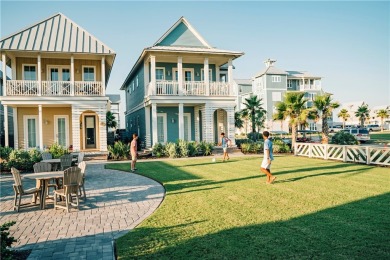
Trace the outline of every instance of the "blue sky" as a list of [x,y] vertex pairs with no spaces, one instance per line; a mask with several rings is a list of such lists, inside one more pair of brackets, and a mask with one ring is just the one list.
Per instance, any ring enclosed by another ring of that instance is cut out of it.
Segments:
[[234,78],[250,78],[265,67],[263,61],[269,58],[278,60],[275,66],[287,70],[304,70],[323,77],[322,85],[325,91],[333,93],[334,99],[342,102],[365,101],[371,106],[390,105],[390,5],[389,1],[373,2],[334,2],[307,2],[283,1],[271,2],[261,1],[241,2],[235,1],[225,2],[221,1],[209,2],[172,2],[160,1],[156,2],[114,1],[85,2],[45,1],[41,2],[1,1],[1,38],[59,12],[63,13],[116,51],[117,55],[108,87],[108,93],[120,93],[119,89],[128,73],[144,48],[153,45],[181,16],[185,16],[203,37],[212,45],[219,48],[246,52],[244,56],[234,61]]

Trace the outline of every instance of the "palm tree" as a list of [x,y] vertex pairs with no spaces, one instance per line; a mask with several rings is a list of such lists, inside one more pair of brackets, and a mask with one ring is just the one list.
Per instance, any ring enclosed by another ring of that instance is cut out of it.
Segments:
[[364,126],[364,122],[368,117],[369,119],[369,115],[370,109],[369,111],[368,105],[363,102],[361,106],[358,107],[356,113],[355,111],[355,116],[359,118],[361,128],[362,127]]
[[281,129],[282,132],[283,130],[283,123],[286,118],[284,114],[280,114],[276,112],[276,113],[273,114],[273,120],[276,121],[280,121]]
[[329,133],[328,118],[332,115],[332,111],[340,106],[341,105],[337,102],[333,102],[331,96],[331,94],[327,93],[323,94],[325,95],[319,95],[313,100],[314,107],[319,113],[320,117],[322,120],[322,143],[324,144],[328,144],[329,140]]
[[287,92],[283,101],[276,104],[276,118],[290,118],[290,124],[292,128],[292,147],[294,147],[296,141],[297,127],[299,121],[299,117],[306,108],[305,104],[307,100],[304,98],[305,92]]
[[235,125],[235,127],[239,129],[243,127],[243,125],[244,121],[243,121],[241,112],[239,111],[238,111],[234,113]]
[[389,118],[390,117],[388,112],[388,108],[386,109],[381,109],[378,111],[377,112],[377,117],[381,118],[381,132],[385,131],[384,130],[384,122],[383,122],[385,118]]
[[337,118],[342,118],[343,120],[343,129],[345,128],[345,124],[348,119],[350,116],[350,115],[347,109],[343,108],[345,109],[341,109],[337,116],[339,117]]
[[116,128],[117,126],[117,122],[115,117],[111,111],[107,111],[106,116],[106,127],[109,128]]
[[265,111],[262,106],[262,102],[261,104],[262,99],[259,99],[258,96],[252,96],[248,98],[245,98],[245,104],[244,102],[245,107],[243,110],[244,115],[249,115],[247,116],[251,119],[252,125],[252,132],[255,133],[256,131],[256,125],[258,125],[259,124],[255,122],[261,122],[261,118],[264,117]]

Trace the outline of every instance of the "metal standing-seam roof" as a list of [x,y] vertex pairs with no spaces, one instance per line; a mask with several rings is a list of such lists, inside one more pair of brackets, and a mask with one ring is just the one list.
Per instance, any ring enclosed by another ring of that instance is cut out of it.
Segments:
[[38,51],[43,52],[62,52],[79,53],[102,54],[115,54],[115,52],[110,48],[60,12],[38,23],[0,40],[0,49],[3,50]]

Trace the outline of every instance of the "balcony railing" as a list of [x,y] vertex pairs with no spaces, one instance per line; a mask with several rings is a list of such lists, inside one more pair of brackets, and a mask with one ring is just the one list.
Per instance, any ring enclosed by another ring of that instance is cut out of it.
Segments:
[[298,85],[300,86],[300,90],[302,91],[307,90],[321,90],[321,85],[307,84],[300,84],[302,85]]
[[230,84],[226,82],[209,82],[209,88],[207,91],[207,84],[203,81],[185,81],[182,85],[182,89],[179,88],[179,81],[168,81],[164,80],[162,81],[158,80],[155,85],[151,83],[147,86],[147,91],[148,95],[156,95],[191,96],[230,96],[234,95]]
[[104,93],[101,81],[95,82],[97,81],[77,81],[73,83],[68,81],[41,81],[41,88],[38,81],[14,80],[6,80],[6,95],[9,96],[104,96]]

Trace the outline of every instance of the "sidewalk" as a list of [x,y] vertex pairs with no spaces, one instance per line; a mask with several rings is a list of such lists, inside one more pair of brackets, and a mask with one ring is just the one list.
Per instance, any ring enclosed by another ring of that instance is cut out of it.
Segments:
[[[33,249],[28,259],[113,259],[114,252],[112,244],[113,239],[123,235],[135,227],[158,208],[164,197],[165,189],[158,183],[145,177],[130,173],[104,169],[105,162],[89,162],[87,166],[85,186],[87,195],[87,201],[81,201],[80,210],[74,209],[69,213],[62,209],[53,210],[53,203],[49,200],[46,210],[39,210],[38,206],[25,207],[21,208],[19,213],[13,210],[13,199],[14,193],[12,187],[13,182],[12,175],[0,176],[1,200],[0,224],[10,221],[16,221],[15,225],[9,231],[18,241],[14,243],[13,247],[22,250]],[[23,179],[24,188],[30,188],[35,186],[35,181]],[[25,196],[22,200],[22,204],[31,202],[31,196]]]

